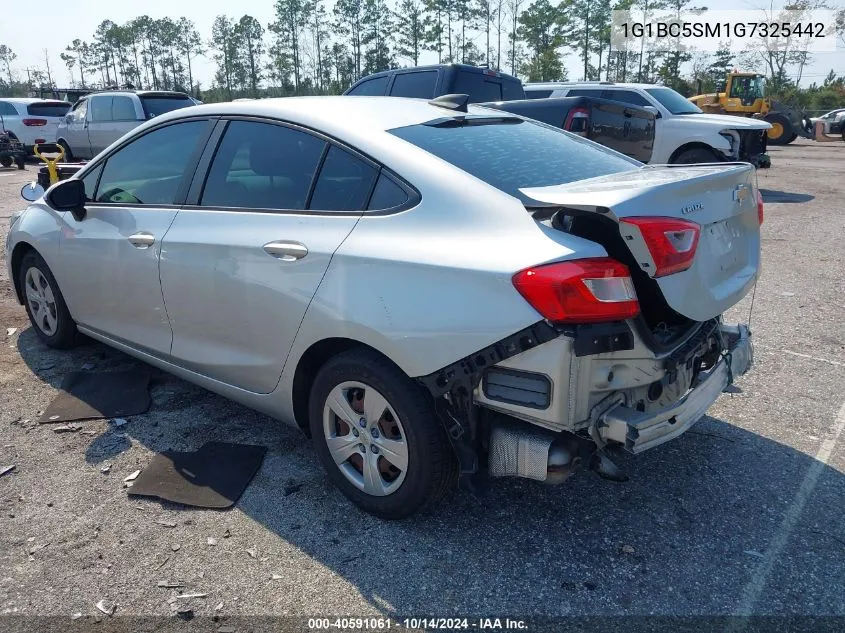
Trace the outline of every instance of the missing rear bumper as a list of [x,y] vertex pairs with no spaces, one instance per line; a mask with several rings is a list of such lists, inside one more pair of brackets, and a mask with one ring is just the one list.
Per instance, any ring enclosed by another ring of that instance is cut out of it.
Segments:
[[720,330],[724,341],[725,354],[713,367],[699,375],[693,388],[675,404],[658,411],[641,412],[620,404],[602,413],[595,422],[598,436],[603,442],[621,444],[631,453],[639,453],[659,445],[682,434],[701,418],[723,390],[733,382],[733,378],[746,373],[753,363],[753,351],[750,332],[746,326],[721,326]]

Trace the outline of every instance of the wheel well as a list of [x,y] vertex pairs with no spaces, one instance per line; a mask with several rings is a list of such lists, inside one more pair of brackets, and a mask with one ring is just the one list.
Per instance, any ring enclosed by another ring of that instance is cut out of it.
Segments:
[[299,360],[294,375],[292,387],[292,394],[294,417],[297,424],[306,435],[310,436],[310,429],[308,417],[309,399],[311,387],[317,374],[327,361],[339,354],[354,348],[365,348],[370,349],[380,354],[377,350],[355,340],[344,338],[330,338],[318,342],[309,347]]
[[683,145],[674,151],[669,160],[669,163],[673,163],[683,152],[693,149],[703,149],[708,151],[713,154],[715,158],[719,158],[716,150],[711,146],[702,142],[691,142]]
[[36,249],[26,242],[21,242],[15,246],[12,254],[11,263],[11,272],[13,277],[12,282],[20,305],[24,303],[23,290],[20,286],[20,279],[19,270],[22,260],[27,253]]

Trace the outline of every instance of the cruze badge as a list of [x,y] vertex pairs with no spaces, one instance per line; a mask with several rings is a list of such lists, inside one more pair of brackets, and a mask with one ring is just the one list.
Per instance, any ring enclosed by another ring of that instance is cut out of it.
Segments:
[[685,206],[681,208],[681,214],[688,214],[699,210],[703,208],[703,204],[701,202],[698,202]]

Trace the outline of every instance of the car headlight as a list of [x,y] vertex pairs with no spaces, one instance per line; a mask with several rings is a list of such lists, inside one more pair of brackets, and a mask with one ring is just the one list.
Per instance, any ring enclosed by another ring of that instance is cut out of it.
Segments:
[[735,130],[724,130],[718,133],[729,142],[731,154],[735,159],[739,153],[739,148],[740,142],[739,133]]

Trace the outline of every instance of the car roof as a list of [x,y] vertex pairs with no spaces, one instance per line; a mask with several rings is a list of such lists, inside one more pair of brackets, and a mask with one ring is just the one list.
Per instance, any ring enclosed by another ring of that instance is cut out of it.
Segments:
[[482,66],[475,66],[467,64],[457,63],[444,63],[442,64],[435,64],[392,69],[367,75],[358,80],[356,84],[363,80],[381,77],[396,73],[413,72],[419,72],[443,69],[450,69],[459,70],[463,72],[484,73],[494,73],[498,77],[506,79],[511,79],[519,81],[518,78],[504,72]]
[[151,96],[172,97],[177,96],[191,98],[187,94],[179,91],[145,90],[101,90],[84,95],[80,98],[85,98],[93,96],[104,95],[112,95],[129,96],[133,95],[142,96]]
[[40,102],[61,102],[61,100],[51,99],[31,98],[9,97],[0,97],[0,101],[9,102],[9,103],[30,104]]
[[[158,116],[154,120],[177,119],[201,114],[212,115],[243,115],[281,119],[305,125],[342,138],[347,137],[347,132],[353,129],[357,132],[368,131],[384,131],[396,128],[423,123],[438,118],[462,116],[466,114],[433,104],[424,99],[376,96],[307,96],[301,97],[270,98],[257,100],[206,104],[180,109]],[[478,114],[489,114],[490,110],[471,105],[468,112]],[[496,111],[497,116],[516,116]]]
[[638,83],[596,82],[596,81],[577,82],[567,81],[565,82],[543,82],[529,83],[525,84],[525,90],[536,89],[571,88],[607,88],[612,87],[633,89],[665,88],[667,87],[656,84]]

